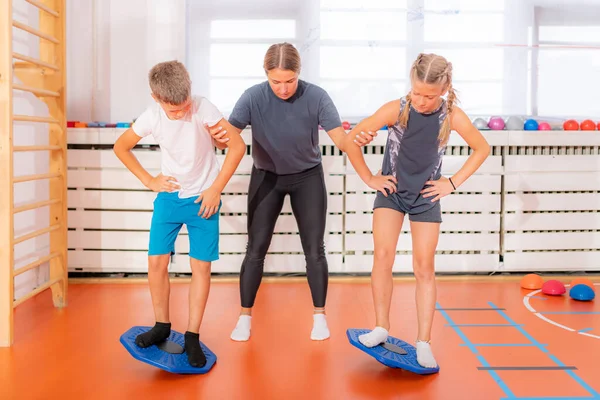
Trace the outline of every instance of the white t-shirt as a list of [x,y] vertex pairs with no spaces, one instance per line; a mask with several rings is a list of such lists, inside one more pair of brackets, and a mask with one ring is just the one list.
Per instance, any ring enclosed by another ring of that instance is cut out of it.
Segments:
[[208,99],[194,95],[192,103],[187,115],[183,119],[175,120],[169,119],[160,105],[156,103],[145,110],[132,126],[133,130],[138,136],[143,137],[152,134],[161,149],[161,171],[163,175],[175,177],[180,185],[179,198],[187,198],[196,196],[211,186],[220,171],[211,137],[208,131],[204,128],[204,124],[212,126],[223,118],[221,113]]

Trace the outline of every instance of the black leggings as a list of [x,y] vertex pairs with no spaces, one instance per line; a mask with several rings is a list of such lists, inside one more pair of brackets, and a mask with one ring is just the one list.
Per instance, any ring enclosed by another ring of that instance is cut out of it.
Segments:
[[278,175],[264,170],[252,169],[248,198],[248,243],[245,257],[241,268],[240,289],[242,308],[252,308],[262,279],[265,257],[270,245],[277,219],[282,209],[285,196],[289,193],[293,213],[296,219],[306,262],[307,276],[312,296],[314,307],[325,307],[328,282],[328,266],[325,254],[324,243],[327,203],[327,196],[322,165],[320,165],[299,173],[287,175]]

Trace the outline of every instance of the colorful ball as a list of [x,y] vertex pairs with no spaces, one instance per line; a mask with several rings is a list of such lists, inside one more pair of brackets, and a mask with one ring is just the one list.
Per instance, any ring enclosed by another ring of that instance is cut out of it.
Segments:
[[483,118],[479,117],[472,121],[472,124],[479,130],[485,130],[489,129],[488,124]]
[[488,123],[488,127],[492,130],[502,130],[505,128],[505,124],[504,120],[500,117],[492,117]]
[[575,300],[580,301],[589,301],[593,300],[595,296],[595,292],[588,286],[583,284],[578,284],[571,288],[569,292],[570,297]]
[[524,128],[524,130],[538,130],[538,128],[539,126],[537,121],[533,119],[527,119],[529,120],[525,121]]
[[579,130],[579,123],[575,120],[571,119],[566,121],[563,123],[563,129],[567,131],[574,131]]
[[512,116],[508,118],[506,122],[505,127],[507,130],[518,131],[523,130],[524,124],[524,120],[520,117],[514,116]]
[[552,130],[552,129],[550,124],[546,122],[540,122],[537,129],[545,131],[548,130]]
[[594,285],[592,281],[586,278],[575,278],[570,282],[570,286],[573,287],[577,285],[582,284],[588,286],[593,290],[595,291],[595,289]]
[[582,121],[580,126],[581,130],[586,131],[592,131],[596,130],[596,125],[593,121],[588,119],[589,120],[586,120]]
[[351,128],[351,124],[347,121],[344,121],[342,124],[343,129],[348,130]]
[[544,283],[543,278],[536,274],[526,274],[522,279],[520,284],[521,288],[527,289],[530,290],[536,290],[542,288],[543,284]]
[[542,289],[542,293],[546,294],[547,295],[561,295],[565,293],[566,289],[563,283],[557,280],[548,280],[543,284]]

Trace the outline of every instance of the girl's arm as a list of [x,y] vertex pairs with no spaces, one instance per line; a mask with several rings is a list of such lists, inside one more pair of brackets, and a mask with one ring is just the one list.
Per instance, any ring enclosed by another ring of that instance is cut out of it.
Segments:
[[356,142],[355,136],[363,132],[375,132],[385,125],[392,125],[396,122],[400,108],[400,100],[395,100],[385,104],[372,115],[363,120],[353,128],[351,132],[344,137],[343,147],[351,163],[359,176],[367,185],[373,189],[382,192],[387,198],[388,192],[392,193],[396,191],[396,179],[392,176],[373,175],[366,164],[360,144]]
[[436,201],[452,192],[466,181],[482,164],[489,155],[490,151],[490,147],[486,140],[478,129],[474,127],[470,120],[463,110],[455,106],[451,115],[451,129],[456,131],[465,141],[473,151],[459,171],[451,177],[451,181],[447,178],[443,177],[436,181],[429,181],[425,183],[430,186],[422,191],[424,197],[434,197],[431,201]]

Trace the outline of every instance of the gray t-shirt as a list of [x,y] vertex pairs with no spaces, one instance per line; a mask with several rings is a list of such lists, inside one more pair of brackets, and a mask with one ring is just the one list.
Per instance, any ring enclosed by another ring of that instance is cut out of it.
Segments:
[[229,123],[242,130],[249,124],[252,128],[252,154],[255,167],[281,175],[298,173],[316,166],[321,163],[321,153],[319,147],[319,125],[327,131],[341,126],[341,120],[334,104],[325,89],[299,79],[297,92],[290,98],[286,100],[281,99],[274,94],[267,81],[251,87],[245,91],[236,104],[229,118]]

